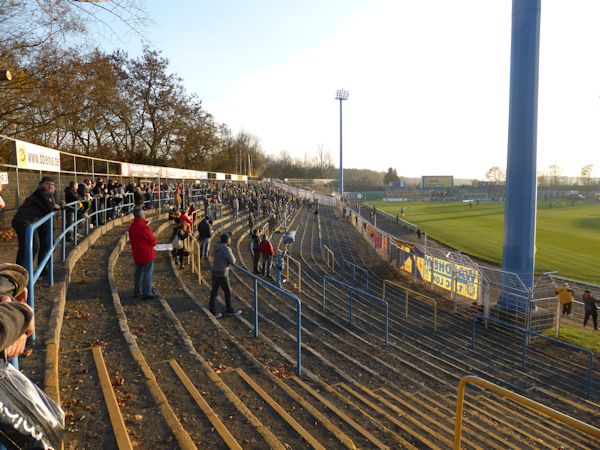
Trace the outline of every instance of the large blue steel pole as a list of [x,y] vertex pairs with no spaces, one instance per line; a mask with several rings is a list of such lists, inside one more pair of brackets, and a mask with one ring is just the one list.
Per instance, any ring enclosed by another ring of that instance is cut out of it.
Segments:
[[343,157],[342,134],[342,105],[343,99],[339,98],[340,110],[340,166],[339,171],[340,169],[339,180],[339,185],[340,199],[343,199],[344,192],[343,187]]
[[[513,0],[510,85],[509,126],[507,168],[506,197],[504,224],[503,270],[518,274],[527,288],[533,287],[534,256],[536,229],[536,200],[537,194],[536,171],[538,90],[539,52],[541,0]],[[502,295],[499,306],[524,311],[526,307],[526,299],[512,299],[508,296]]]

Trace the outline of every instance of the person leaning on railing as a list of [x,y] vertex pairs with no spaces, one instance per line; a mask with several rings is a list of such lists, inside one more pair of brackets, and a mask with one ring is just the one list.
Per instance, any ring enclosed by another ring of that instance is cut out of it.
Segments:
[[[21,204],[12,220],[12,225],[16,232],[18,239],[18,250],[16,263],[25,267],[26,245],[26,232],[29,225],[32,224],[47,214],[60,209],[60,206],[56,203],[54,195],[55,191],[55,187],[54,178],[45,175],[40,181],[37,189]],[[39,254],[38,262],[44,257],[49,249],[48,244],[49,224],[45,223],[34,232],[33,239],[33,259]]]
[[590,317],[592,317],[594,328],[594,330],[598,331],[598,313],[596,304],[600,301],[591,296],[590,290],[585,290],[583,296],[584,305],[585,311],[585,315],[583,325],[585,327]]

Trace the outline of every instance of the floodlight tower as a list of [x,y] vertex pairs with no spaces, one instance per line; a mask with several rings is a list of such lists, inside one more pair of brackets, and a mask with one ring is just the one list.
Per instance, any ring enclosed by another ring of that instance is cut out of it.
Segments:
[[340,200],[342,200],[344,195],[343,186],[343,148],[342,141],[343,143],[342,134],[342,102],[348,99],[349,93],[347,90],[341,89],[336,91],[336,95],[335,99],[339,100],[340,110],[340,165],[339,186]]

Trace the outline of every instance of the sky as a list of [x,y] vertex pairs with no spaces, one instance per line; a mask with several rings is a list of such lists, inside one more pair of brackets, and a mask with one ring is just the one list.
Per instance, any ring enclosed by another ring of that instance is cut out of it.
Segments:
[[[257,136],[265,152],[276,155],[284,150],[301,159],[313,157],[321,144],[339,166],[339,102],[335,100],[336,89],[348,89],[350,97],[343,104],[343,141],[344,167],[384,170],[393,166],[401,176],[442,175],[483,179],[490,166],[505,168],[507,151],[511,21],[512,0],[324,0],[282,1],[268,0],[215,2],[206,0],[146,1],[146,12],[151,23],[142,30],[149,43],[170,60],[170,69],[182,77],[187,90],[202,99],[205,109],[235,132],[244,130]],[[584,164],[595,164],[594,176],[600,175],[600,0],[542,0],[538,128],[538,172],[556,163],[568,176],[578,176]],[[137,57],[141,52],[140,38],[115,24],[116,35],[104,33],[101,46],[107,51],[120,48]]]

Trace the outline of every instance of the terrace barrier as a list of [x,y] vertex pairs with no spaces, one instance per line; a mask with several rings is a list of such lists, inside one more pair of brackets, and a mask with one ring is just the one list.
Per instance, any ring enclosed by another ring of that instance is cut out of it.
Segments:
[[327,246],[323,244],[321,247],[324,259],[328,268],[333,272],[335,272],[335,255],[333,251]]
[[324,311],[326,308],[326,284],[328,280],[331,283],[336,283],[348,289],[349,291],[348,303],[349,325],[352,326],[353,322],[353,293],[355,292],[363,296],[374,300],[384,305],[385,311],[384,340],[384,345],[388,345],[389,317],[389,307],[388,302],[373,295],[328,275],[324,275],[322,284],[323,288],[322,302]]
[[579,351],[588,354],[587,384],[587,388],[586,392],[587,398],[591,398],[593,379],[593,358],[594,354],[591,350],[574,345],[534,331],[528,330],[492,317],[476,316],[473,321],[471,344],[471,348],[474,349],[477,330],[477,326],[480,321],[487,326],[487,322],[494,322],[504,327],[512,329],[523,333],[523,338],[521,360],[521,365],[522,369],[526,369],[526,354],[530,336],[535,336],[572,350]]
[[301,375],[302,368],[301,363],[301,351],[302,343],[301,334],[302,324],[301,326],[302,319],[301,300],[296,296],[293,295],[258,276],[237,265],[233,266],[242,273],[253,280],[253,320],[254,328],[253,333],[254,337],[259,337],[259,324],[258,320],[259,316],[259,306],[258,285],[260,284],[278,294],[279,294],[295,303],[296,307],[296,374]]
[[346,267],[351,267],[353,272],[352,275],[353,284],[356,284],[356,271],[358,270],[363,273],[365,281],[365,289],[368,289],[369,285],[368,280],[369,282],[369,274],[367,269],[358,265],[355,264],[345,259],[343,259],[343,263],[342,266],[344,271]]
[[[405,318],[408,319],[409,317],[409,302],[410,296],[409,294],[410,292],[415,300],[424,299],[432,304],[433,308],[433,319],[434,331],[437,331],[438,304],[437,300],[432,297],[426,295],[421,293],[407,288],[398,283],[394,282],[390,280],[384,280],[382,290],[382,297],[385,301],[386,293],[386,286],[389,285],[396,287],[404,292],[405,304]],[[415,298],[418,296],[419,298]]]
[[290,277],[290,261],[294,263],[296,265],[297,269],[298,277],[298,281],[297,288],[299,293],[302,293],[302,267],[300,262],[294,258],[289,255],[287,252],[286,257],[287,260],[286,265],[286,278],[289,283]]
[[492,382],[473,376],[466,376],[459,381],[457,392],[456,414],[455,425],[454,450],[460,450],[461,446],[465,389],[467,384],[474,384],[507,398],[540,414],[544,415],[576,429],[581,432],[596,438],[600,439],[600,429],[592,426],[542,404],[504,388]]

